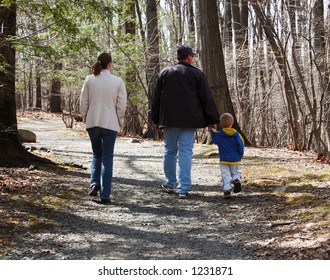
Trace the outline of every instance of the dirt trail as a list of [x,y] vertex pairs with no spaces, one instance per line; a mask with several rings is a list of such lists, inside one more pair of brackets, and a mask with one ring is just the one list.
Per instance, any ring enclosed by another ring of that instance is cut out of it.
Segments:
[[[19,117],[19,128],[29,129],[37,133],[37,142],[31,145],[49,151],[44,153],[59,162],[78,164],[84,168],[70,169],[60,175],[53,174],[41,179],[53,193],[47,198],[40,193],[42,204],[38,204],[35,214],[47,220],[47,227],[26,228],[11,240],[11,246],[2,249],[2,259],[229,259],[329,259],[329,214],[324,207],[329,207],[329,197],[330,179],[326,175],[330,170],[328,166],[312,163],[312,154],[295,153],[284,150],[247,148],[242,165],[242,169],[245,179],[242,192],[236,195],[231,200],[224,200],[219,186],[220,180],[216,157],[211,155],[216,152],[216,147],[196,144],[193,162],[193,185],[190,198],[186,200],[179,200],[176,195],[170,195],[162,191],[160,187],[162,180],[162,142],[141,140],[137,143],[128,138],[118,138],[115,149],[114,171],[113,202],[110,206],[99,205],[86,195],[91,154],[89,140],[83,128],[67,130],[60,118],[29,118]],[[60,207],[55,207],[55,198],[67,201]],[[301,184],[301,176],[310,176],[307,184]],[[52,212],[46,215],[44,210],[52,208]],[[322,207],[315,205],[316,201],[322,202]]]

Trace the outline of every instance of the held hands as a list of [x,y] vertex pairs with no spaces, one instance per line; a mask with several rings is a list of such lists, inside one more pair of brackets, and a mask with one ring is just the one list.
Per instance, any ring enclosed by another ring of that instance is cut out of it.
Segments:
[[212,124],[208,125],[208,131],[210,131],[214,129],[215,131],[217,128],[217,124]]

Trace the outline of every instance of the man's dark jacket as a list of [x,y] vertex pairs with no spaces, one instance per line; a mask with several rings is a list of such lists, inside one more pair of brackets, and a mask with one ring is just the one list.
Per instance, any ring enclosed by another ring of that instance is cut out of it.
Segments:
[[152,121],[162,127],[193,128],[203,128],[211,124],[217,124],[219,121],[219,114],[214,101],[209,85],[203,72],[197,68],[185,62],[178,62],[177,64],[165,68],[160,72],[153,96],[152,111]]

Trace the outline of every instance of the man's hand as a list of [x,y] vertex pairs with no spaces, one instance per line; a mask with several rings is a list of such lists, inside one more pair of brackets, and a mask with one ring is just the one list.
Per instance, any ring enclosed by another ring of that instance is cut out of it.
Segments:
[[208,126],[208,131],[212,131],[210,130],[214,129],[216,130],[217,128],[217,124],[211,124],[209,125]]

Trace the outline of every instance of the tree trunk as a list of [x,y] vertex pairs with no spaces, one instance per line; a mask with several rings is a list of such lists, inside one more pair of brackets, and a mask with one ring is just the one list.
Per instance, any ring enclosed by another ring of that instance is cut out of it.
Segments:
[[10,7],[0,6],[0,24],[1,28],[0,39],[0,45],[1,65],[3,68],[0,73],[0,155],[1,153],[0,164],[2,166],[10,165],[23,149],[23,148],[19,141],[17,126],[17,124],[15,94],[15,51],[8,37],[11,36],[15,36],[16,32],[16,5],[12,4]]
[[36,105],[35,107],[40,109],[42,108],[41,95],[41,80],[40,76],[37,76],[36,79]]
[[[297,73],[300,84],[301,90],[305,98],[305,102],[307,106],[308,110],[307,111],[300,107],[300,112],[301,110],[303,116],[310,116],[311,120],[312,128],[313,133],[315,137],[315,141],[318,152],[320,148],[320,132],[317,123],[317,112],[316,103],[313,107],[312,99],[316,102],[316,98],[314,95],[315,90],[314,89],[314,84],[311,85],[312,98],[310,98],[305,79],[303,75],[303,70],[302,63],[299,58],[301,55],[301,45],[297,38],[296,29],[297,29],[296,22],[296,18],[297,0],[291,0],[287,2],[287,6],[289,17],[289,21],[291,29],[292,39],[293,43],[292,44],[292,58],[294,65],[295,69]],[[306,137],[306,122],[304,121],[305,117],[302,117],[301,127]]]
[[[58,113],[62,113],[61,102],[61,82],[59,78],[53,78],[52,81],[51,89],[50,106],[50,112]],[[62,64],[60,63],[55,63],[54,68],[55,72],[57,72],[62,70]]]
[[248,43],[248,10],[246,1],[242,0],[232,0],[232,17],[233,21],[236,55],[235,59],[236,63],[236,94],[238,98],[239,115],[239,119],[241,124],[244,131],[249,131],[249,124],[250,122],[251,110],[249,84],[249,75],[250,67]]
[[17,127],[16,105],[15,96],[15,50],[12,46],[11,42],[8,38],[16,34],[16,4],[12,4],[8,7],[1,5],[0,8],[0,55],[1,59],[0,82],[0,161],[0,166],[25,166],[34,156],[28,153],[21,144],[19,139]]
[[[142,136],[142,128],[139,117],[138,108],[132,101],[136,92],[131,85],[137,84],[137,81],[135,69],[128,64],[125,68],[126,70],[125,76],[127,85],[127,92],[128,104],[125,117],[125,125],[123,129],[123,135],[137,135]],[[133,20],[135,16],[135,9],[136,3],[131,1],[126,1],[125,5],[130,5],[127,9],[127,14],[123,15],[124,19],[124,24],[125,34],[128,34],[128,40],[131,40],[136,35],[136,31],[135,20]]]
[[[261,95],[260,108],[260,143],[259,141],[260,146],[265,146],[267,131],[266,129],[268,109],[268,100],[269,98],[267,92],[267,84],[266,86],[267,75],[266,71],[267,71],[261,62],[263,62],[267,61],[267,55],[266,57],[265,52],[262,41],[263,42],[262,38],[260,38],[261,43],[258,49],[259,49],[259,54],[258,58],[260,63],[258,63],[258,68],[259,72],[257,76],[258,78],[259,76],[260,84],[260,91]],[[262,37],[262,32],[261,35]]]
[[195,22],[194,20],[195,18],[193,4],[193,0],[187,0],[187,4],[188,24],[189,35],[192,37],[191,40],[194,39],[195,31]]
[[40,64],[38,62],[36,65],[36,103],[35,107],[41,109],[42,107],[41,89],[41,79],[39,71]]
[[[218,110],[220,114],[227,112],[231,113],[234,117],[235,122],[233,127],[243,135],[247,145],[249,142],[241,131],[236,118],[229,91],[226,73],[221,39],[220,38],[220,34],[218,17],[217,0],[211,0],[205,1],[201,0],[196,0],[197,22],[197,26],[199,42],[199,56],[202,68],[208,79]],[[209,63],[215,61],[218,63]]]
[[28,106],[29,108],[33,108],[33,76],[32,65],[30,62],[29,66],[29,70],[28,87]]
[[160,71],[159,52],[159,37],[158,22],[157,7],[156,0],[147,0],[146,19],[147,17],[147,55],[146,76],[148,87],[148,126],[147,130],[144,135],[144,137],[149,138],[154,138],[154,130],[152,126],[151,112],[152,96],[154,88],[155,87],[159,71]]
[[[328,79],[327,77],[328,82],[325,87],[325,95],[324,102],[325,100],[324,111],[324,121],[325,139],[327,151],[326,152],[327,154],[325,155],[328,161],[329,164],[330,162],[330,83],[329,78]],[[328,71],[328,77],[329,77],[330,73]]]
[[232,46],[232,23],[231,4],[231,0],[225,0],[224,3],[224,9],[223,20],[219,23],[221,23],[221,30],[220,34],[222,39],[223,45],[224,43],[225,48],[228,47]]
[[[313,9],[313,30],[314,34],[313,39],[313,44],[315,51],[315,62],[317,67],[321,74],[319,79],[320,91],[322,92],[321,101],[320,105],[324,113],[324,117],[321,113],[319,118],[321,118],[319,126],[315,126],[314,130],[315,134],[315,139],[317,144],[317,150],[318,154],[327,154],[328,159],[330,160],[330,93],[330,87],[329,70],[327,66],[326,59],[328,52],[325,50],[329,50],[329,46],[326,47],[325,33],[324,20],[324,4],[323,0],[316,0]],[[325,139],[326,143],[323,149],[321,147],[321,136],[322,118],[324,118]],[[313,121],[316,122],[317,115],[313,113]]]
[[[324,102],[323,100],[324,108],[324,123],[325,139],[327,150],[327,155],[325,155],[327,158],[329,164],[330,162],[330,77],[330,71],[329,67],[325,68],[324,77],[323,87],[325,95],[324,96]],[[330,34],[328,34],[326,50],[327,52],[325,53],[330,53]],[[326,61],[328,66],[329,65],[330,65],[330,57],[328,56]],[[330,21],[330,16],[328,12],[328,17]]]
[[16,109],[15,92],[15,50],[12,46],[9,36],[15,36],[16,32],[16,5],[13,4],[8,8],[3,5],[0,6],[0,56],[1,60],[0,77],[0,131],[9,130],[16,131],[17,129]]

